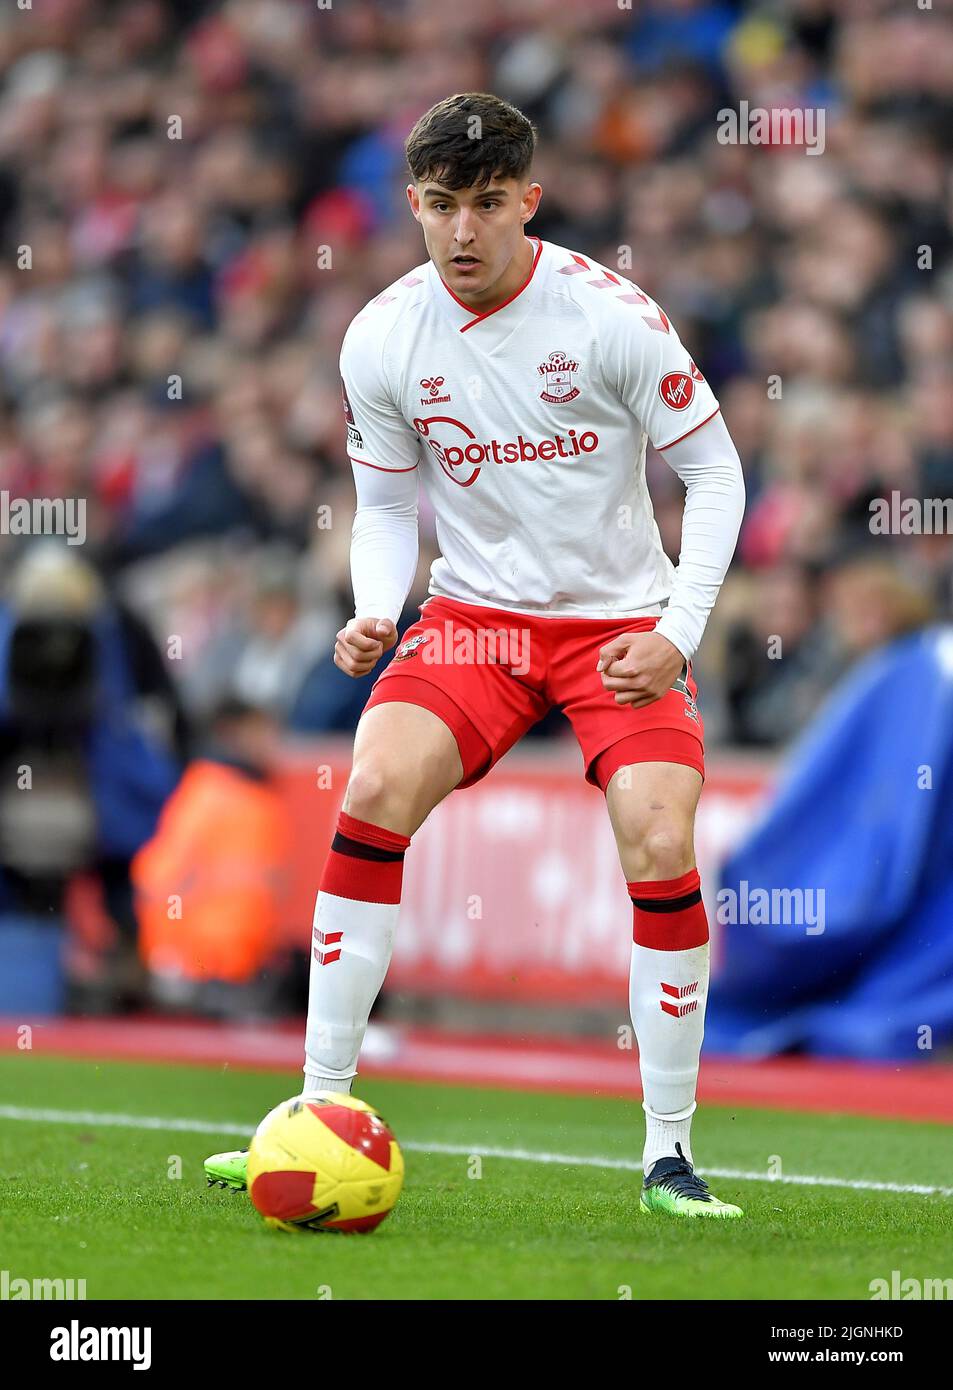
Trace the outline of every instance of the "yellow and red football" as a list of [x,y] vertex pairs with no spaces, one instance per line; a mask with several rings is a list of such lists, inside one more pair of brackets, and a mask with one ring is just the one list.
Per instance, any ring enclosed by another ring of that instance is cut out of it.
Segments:
[[251,1200],[268,1225],[278,1229],[366,1233],[376,1228],[395,1205],[403,1184],[404,1164],[400,1146],[386,1123],[374,1108],[348,1093],[324,1092],[285,1100],[265,1116],[251,1141],[248,1159],[248,1186]]

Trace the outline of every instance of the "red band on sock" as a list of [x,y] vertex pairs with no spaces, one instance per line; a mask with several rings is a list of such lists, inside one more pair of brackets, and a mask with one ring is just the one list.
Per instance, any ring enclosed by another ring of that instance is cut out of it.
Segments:
[[665,899],[676,898],[700,889],[700,876],[697,868],[693,868],[678,878],[666,881],[626,882],[630,897]]
[[387,849],[406,850],[411,842],[410,838],[398,833],[356,818],[341,810],[338,818],[337,829],[350,838]]
[[[709,929],[706,911],[700,896],[700,878],[696,867],[674,880],[626,883],[633,902],[633,941],[653,950],[678,951],[701,946],[709,940]],[[695,895],[698,899],[675,908],[664,906]]]
[[[410,843],[410,838],[351,816],[341,810],[337,825],[337,834],[328,855],[319,886],[320,891],[355,900],[385,904],[399,904],[401,896],[404,852]],[[340,843],[340,839],[356,843],[351,850]],[[375,851],[387,853],[385,860],[374,857]],[[367,846],[368,858],[358,852],[361,846]]]

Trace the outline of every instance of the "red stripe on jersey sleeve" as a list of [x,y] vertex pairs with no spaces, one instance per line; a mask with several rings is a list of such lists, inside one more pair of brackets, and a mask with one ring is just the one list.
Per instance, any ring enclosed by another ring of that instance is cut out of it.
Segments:
[[709,422],[721,411],[718,405],[711,415],[683,435],[663,446],[656,446],[659,452],[669,448],[685,439]]
[[416,464],[406,468],[387,468],[383,466],[372,463],[368,460],[355,458],[354,456],[348,455],[348,457],[352,462],[357,463],[374,468],[380,471],[394,472],[395,473],[408,471],[412,471],[419,466]]

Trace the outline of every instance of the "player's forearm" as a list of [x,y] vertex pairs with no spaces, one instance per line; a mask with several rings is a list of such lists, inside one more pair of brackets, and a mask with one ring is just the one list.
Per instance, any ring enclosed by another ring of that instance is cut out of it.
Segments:
[[390,473],[355,463],[352,467],[357,495],[357,504],[352,529],[350,560],[356,617],[388,617],[397,623],[415,576],[419,551],[416,471]]
[[356,617],[390,617],[396,624],[414,579],[418,560],[418,523],[415,509],[413,515],[402,514],[397,508],[360,508],[354,517],[350,558]]
[[694,656],[731,561],[737,541],[745,506],[745,488],[740,460],[720,414],[696,432],[664,451],[663,456],[685,484],[687,492],[682,524],[681,550],[669,602],[655,629],[676,646],[689,659]]

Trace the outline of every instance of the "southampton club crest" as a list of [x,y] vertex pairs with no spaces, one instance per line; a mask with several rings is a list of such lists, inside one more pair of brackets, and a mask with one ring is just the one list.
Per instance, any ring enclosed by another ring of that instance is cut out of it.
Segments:
[[545,362],[538,365],[537,372],[545,378],[545,388],[540,394],[540,398],[548,403],[561,404],[571,401],[579,395],[579,389],[573,383],[573,375],[579,368],[579,362],[568,358],[564,351],[551,352]]
[[403,661],[413,656],[414,654],[427,639],[430,634],[427,632],[415,634],[415,636],[401,643],[395,652],[393,661]]

